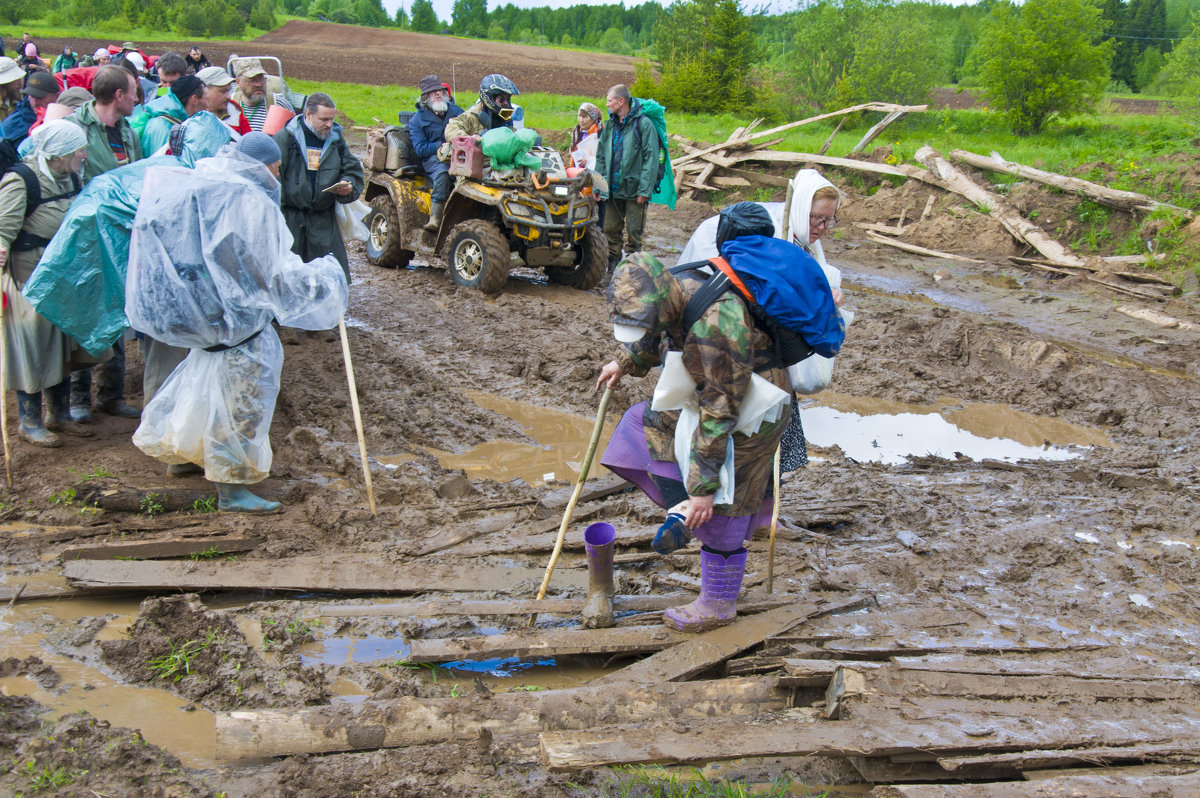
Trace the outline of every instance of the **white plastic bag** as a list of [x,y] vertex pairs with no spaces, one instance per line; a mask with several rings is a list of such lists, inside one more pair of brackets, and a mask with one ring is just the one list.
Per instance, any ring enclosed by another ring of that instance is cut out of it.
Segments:
[[371,207],[361,200],[361,198],[349,203],[335,203],[335,212],[339,228],[344,241],[352,240],[367,241],[370,234],[363,221],[367,215],[371,211]]

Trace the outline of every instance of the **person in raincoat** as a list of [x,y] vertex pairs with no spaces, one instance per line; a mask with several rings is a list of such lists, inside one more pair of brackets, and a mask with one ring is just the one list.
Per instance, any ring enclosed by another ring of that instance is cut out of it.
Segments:
[[[689,301],[707,279],[695,269],[674,274],[648,253],[635,253],[618,266],[609,289],[615,336],[625,345],[617,359],[604,366],[597,383],[613,388],[624,374],[644,375],[655,366],[664,365],[653,404],[639,403],[627,411],[613,434],[601,463],[636,485],[661,507],[678,509],[686,529],[701,541],[701,592],[697,602],[665,611],[664,623],[682,631],[695,632],[732,622],[748,556],[744,545],[758,528],[769,522],[773,498],[769,495],[773,457],[791,414],[791,386],[771,335],[754,321],[746,303],[735,290],[721,294],[687,330],[682,322]],[[736,266],[739,256],[765,250],[804,277],[794,284],[807,295],[804,339],[817,351],[834,352],[844,336],[828,286],[818,267],[797,247],[770,239],[775,229],[767,212],[753,203],[740,203],[722,211],[722,223],[717,238],[721,254]]]
[[279,512],[281,504],[258,497],[246,487],[267,477],[272,459],[269,431],[280,384],[283,348],[271,322],[311,330],[335,327],[347,304],[347,282],[337,258],[327,255],[306,263],[291,251],[291,235],[279,206],[280,186],[275,176],[281,153],[272,138],[254,131],[213,157],[201,160],[193,171],[158,166],[147,171],[131,238],[125,310],[134,327],[167,344],[191,349],[185,360],[174,370],[145,409],[132,442],[145,453],[171,464],[202,464],[207,479],[217,483],[219,510],[252,513]]
[[[87,139],[83,129],[63,119],[40,126],[33,138],[31,150],[21,163],[26,175],[33,175],[39,195],[36,207],[29,207],[30,193],[23,175],[16,168],[6,173],[0,183],[0,286],[7,301],[3,313],[3,331],[8,352],[4,372],[5,388],[17,390],[20,437],[37,446],[56,447],[62,444],[55,431],[85,437],[94,433],[72,420],[69,407],[70,373],[73,366],[93,365],[98,360],[87,355],[73,339],[36,311],[20,292],[33,273],[46,247],[62,223],[71,201],[81,190],[80,174],[86,154]],[[96,353],[101,360],[112,355],[105,347]],[[46,399],[48,418],[43,424],[43,393]]]

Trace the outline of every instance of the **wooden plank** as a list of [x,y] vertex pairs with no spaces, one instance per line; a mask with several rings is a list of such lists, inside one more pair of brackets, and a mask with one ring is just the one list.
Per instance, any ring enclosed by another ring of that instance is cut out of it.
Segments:
[[915,158],[926,165],[955,192],[965,197],[998,221],[1018,240],[1031,246],[1056,265],[1078,265],[1083,263],[1082,259],[1003,203],[999,198],[977,185],[935,150],[927,145],[920,148],[915,154]]
[[553,729],[581,729],[601,725],[615,716],[631,721],[648,721],[666,717],[683,719],[713,716],[734,717],[787,708],[791,691],[779,688],[772,679],[755,678],[646,685],[619,691],[591,686],[549,691],[488,694],[482,697],[469,692],[455,699],[404,697],[392,700],[284,710],[236,711],[216,714],[216,756],[223,760],[435,744],[447,741],[479,738],[481,733],[530,734]]
[[[581,504],[600,499],[632,487],[632,483],[615,474],[610,473],[603,477],[585,482],[577,503]],[[557,489],[544,495],[539,499],[537,507],[539,517],[548,517],[561,514],[574,491],[574,487]]]
[[148,542],[75,547],[64,549],[60,555],[61,560],[161,559],[186,556],[208,552],[215,557],[249,551],[257,547],[262,541],[261,537],[223,536],[221,537],[177,539]]
[[905,230],[904,226],[894,226],[872,223],[856,222],[855,226],[862,229],[890,236],[900,236],[904,234]]
[[[323,605],[318,612],[322,617],[434,617],[448,615],[525,615],[532,612],[545,613],[579,613],[585,604],[585,598],[556,598],[517,600],[462,600],[453,598],[370,605]],[[653,596],[631,595],[614,595],[614,612],[645,611],[658,611],[693,600],[692,594],[679,593]]]
[[850,150],[850,154],[855,154],[861,152],[885,129],[905,114],[904,110],[895,110],[886,114],[882,120],[868,130],[856,145]]
[[1037,750],[965,756],[939,757],[937,762],[945,771],[954,772],[980,766],[1004,766],[1021,771],[1045,768],[1054,768],[1077,764],[1093,764],[1100,765],[1117,762],[1146,761],[1189,761],[1200,762],[1200,750],[1193,746],[1168,743],[1128,746],[1110,746],[1048,750]]
[[839,121],[837,125],[833,131],[818,150],[817,155],[825,155],[828,151],[833,141],[837,134],[842,128],[845,122],[848,117],[843,116]]
[[[1122,766],[1116,771],[1124,777],[1131,776],[1146,776],[1181,775],[1194,772],[1198,769],[1189,763],[1169,764],[1143,764]],[[1058,778],[1064,776],[1081,776],[1104,775],[1115,771],[1112,767],[1103,766],[1079,767],[1067,769],[1055,769],[1024,771],[1020,775],[1028,781]]]
[[1066,776],[1034,782],[1021,781],[1013,782],[976,783],[956,785],[931,784],[893,785],[875,787],[870,794],[870,798],[1079,798],[1083,796],[1102,796],[1106,798],[1194,798],[1200,794],[1200,772],[1176,776],[1123,776],[1118,768],[1102,775]]
[[1186,330],[1196,329],[1197,325],[1148,308],[1137,308],[1123,305],[1119,305],[1115,309],[1118,313],[1147,322],[1159,327],[1166,329],[1176,328]]
[[[64,562],[63,573],[74,586],[150,591],[165,590],[251,589],[317,591],[344,593],[407,593],[431,590],[464,591],[509,589],[519,581],[539,585],[544,569],[467,564],[403,564],[387,562],[377,555],[296,556],[280,560],[223,562],[81,561]],[[556,586],[583,589],[586,585],[586,573],[561,568],[554,581]]]
[[950,159],[989,171],[1013,175],[1084,196],[1097,203],[1122,210],[1149,213],[1159,209],[1168,210],[1182,215],[1191,219],[1194,213],[1181,207],[1159,201],[1140,193],[1114,189],[1090,181],[1049,172],[1003,159],[996,151],[991,152],[990,157],[959,149],[949,152]]
[[510,530],[525,514],[512,511],[503,513],[471,519],[430,538],[399,547],[399,551],[410,556],[423,556],[447,549],[472,539],[504,530]]
[[916,254],[943,259],[976,264],[984,263],[983,261],[951,253],[941,252],[916,245],[898,241],[867,230],[866,237],[876,243],[892,247]]
[[743,178],[751,182],[786,188],[790,184],[791,180],[785,177],[762,173],[749,170],[732,168],[727,168],[726,172],[731,175]]
[[712,176],[709,179],[712,184],[718,188],[742,188],[751,186],[752,182],[745,178],[736,176]]
[[584,654],[620,654],[658,651],[686,641],[695,636],[673,630],[661,625],[598,629],[522,629],[495,635],[481,635],[472,637],[411,640],[409,660],[416,663],[487,659],[509,657],[549,657]]
[[[873,784],[885,784],[897,782],[935,782],[949,778],[948,774],[935,762],[895,762],[883,757],[849,757],[849,761],[866,782]],[[962,770],[956,774],[956,778],[975,780],[990,780],[1014,778],[1020,775],[1018,771],[1002,766],[978,766]]]
[[861,595],[837,602],[805,602],[782,607],[757,615],[740,618],[730,625],[699,634],[686,635],[686,642],[593,681],[594,684],[618,685],[633,682],[645,683],[686,679],[732,657],[771,636],[783,632],[808,619],[861,606],[864,602],[873,600]]
[[1175,709],[1154,712],[1154,716],[1116,720],[1106,715],[1103,706],[1091,714],[1059,709],[1043,723],[1032,723],[1025,715],[989,715],[983,723],[917,705],[904,717],[880,712],[862,720],[813,722],[813,710],[776,712],[762,718],[735,722],[720,718],[686,723],[612,727],[580,731],[545,732],[541,736],[542,762],[553,771],[622,764],[697,763],[761,756],[889,756],[906,753],[934,754],[969,751],[997,751],[1063,747],[1102,741],[1112,744],[1162,743],[1186,739],[1194,742],[1200,729],[1200,713]]
[[1155,680],[1200,681],[1200,668],[1189,664],[1171,663],[1149,663],[1130,658],[1111,656],[1102,653],[1084,658],[1064,660],[1055,658],[982,656],[966,656],[954,654],[913,657],[898,657],[892,660],[896,666],[903,669],[1005,675],[1071,676],[1083,679]]

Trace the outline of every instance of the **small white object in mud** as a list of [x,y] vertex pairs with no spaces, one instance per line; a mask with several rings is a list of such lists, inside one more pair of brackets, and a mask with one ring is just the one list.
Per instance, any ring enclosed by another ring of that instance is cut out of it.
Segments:
[[1133,545],[1127,541],[1118,541],[1117,546],[1123,550],[1129,550],[1133,548]]
[[1090,533],[1080,532],[1076,532],[1074,535],[1075,538],[1083,542],[1090,543],[1099,543],[1100,539],[1096,536]]
[[552,483],[555,479],[555,473],[553,472],[543,473],[542,478],[543,482],[548,483]]
[[939,269],[933,275],[935,282],[941,282],[952,278],[952,274],[946,269]]
[[1147,608],[1152,608],[1153,606],[1145,595],[1139,594],[1130,594],[1129,599],[1131,602],[1137,606]]
[[1193,547],[1188,542],[1177,540],[1165,539],[1158,542],[1165,546],[1181,546],[1190,549]]

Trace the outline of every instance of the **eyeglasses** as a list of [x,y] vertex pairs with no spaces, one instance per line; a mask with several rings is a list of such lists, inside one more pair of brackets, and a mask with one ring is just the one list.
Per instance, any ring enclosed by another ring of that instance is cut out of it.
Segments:
[[827,217],[818,215],[810,215],[810,225],[813,227],[822,227],[826,230],[832,230],[838,224],[839,220],[836,216]]

